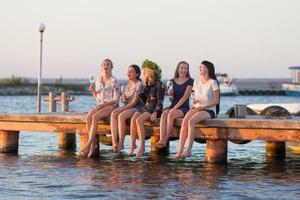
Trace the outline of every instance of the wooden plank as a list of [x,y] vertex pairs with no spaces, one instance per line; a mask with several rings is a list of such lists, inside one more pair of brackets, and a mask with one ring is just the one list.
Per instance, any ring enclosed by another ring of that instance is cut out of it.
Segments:
[[[289,129],[300,130],[300,117],[294,117],[291,119],[265,119],[262,117],[255,117],[248,117],[244,119],[226,118],[209,119],[197,124],[197,127],[209,127],[232,128],[247,128],[247,129],[251,128],[255,129],[259,128],[264,129]],[[85,123],[85,113],[57,113],[53,114],[0,114],[0,121],[12,121],[25,122],[23,121],[32,122],[43,122],[64,123],[64,122],[72,124],[73,123]],[[153,123],[146,122],[145,125],[151,127],[155,126],[159,126],[159,121],[153,124]],[[174,122],[176,127],[180,127],[183,119],[178,119]],[[110,120],[99,121],[99,124],[108,124]]]
[[226,130],[225,128],[221,129],[211,128],[197,128],[196,131],[196,138],[207,139],[213,139],[234,140],[255,140],[276,141],[295,141],[300,142],[300,130],[284,130],[262,129],[242,129],[230,128]]

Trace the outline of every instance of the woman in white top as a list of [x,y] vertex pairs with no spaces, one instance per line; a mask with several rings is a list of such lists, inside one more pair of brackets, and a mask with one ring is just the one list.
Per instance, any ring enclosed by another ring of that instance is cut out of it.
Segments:
[[104,118],[109,116],[112,112],[118,105],[119,96],[117,79],[112,75],[112,71],[113,65],[112,61],[109,59],[105,59],[101,64],[100,68],[102,75],[96,79],[95,84],[91,84],[89,89],[92,91],[93,95],[96,99],[96,103],[97,103],[96,107],[92,108],[89,112],[86,117],[87,130],[89,134],[89,139],[87,143],[80,153],[81,156],[86,156],[90,157],[93,156],[94,152],[98,145],[95,137],[97,133],[98,125],[98,121]]
[[126,131],[126,120],[132,117],[134,113],[138,111],[143,107],[143,103],[139,100],[139,96],[141,92],[142,83],[140,77],[141,71],[138,65],[129,65],[127,74],[128,78],[128,82],[123,85],[121,89],[121,99],[125,105],[121,107],[116,109],[112,112],[110,121],[112,137],[113,149],[114,152],[118,152],[124,149],[124,142]]
[[[193,91],[194,89],[194,99],[192,96],[193,107],[185,116],[183,120],[180,132],[179,145],[178,150],[176,156],[178,158],[183,157],[187,157],[191,156],[191,151],[193,143],[195,136],[195,125],[205,119],[214,118],[219,111],[220,92],[219,85],[216,78],[214,66],[211,62],[207,61],[203,61],[199,67],[200,79],[194,82]],[[187,147],[184,153],[183,151],[187,139]]]

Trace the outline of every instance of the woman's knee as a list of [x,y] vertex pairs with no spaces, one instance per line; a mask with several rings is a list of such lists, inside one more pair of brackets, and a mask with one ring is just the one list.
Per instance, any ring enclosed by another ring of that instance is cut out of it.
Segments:
[[168,117],[169,112],[164,111],[161,116],[161,120],[166,121]]
[[168,121],[172,120],[173,121],[176,117],[176,113],[171,111],[168,116]]
[[188,121],[188,126],[190,127],[194,127],[199,121],[193,118],[190,118]]
[[137,118],[136,121],[137,126],[139,126],[143,124],[144,122],[144,120],[141,116]]
[[117,118],[119,123],[121,123],[125,121],[127,120],[125,119],[127,119],[125,114],[121,113],[122,114],[119,114]]

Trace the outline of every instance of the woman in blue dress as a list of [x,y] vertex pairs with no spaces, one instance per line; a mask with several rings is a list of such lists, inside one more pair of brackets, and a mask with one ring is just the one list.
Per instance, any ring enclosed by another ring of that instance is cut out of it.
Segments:
[[190,108],[189,103],[189,97],[191,93],[194,81],[190,76],[189,69],[189,65],[186,61],[182,61],[178,63],[175,73],[174,78],[168,82],[168,89],[168,95],[172,103],[170,107],[163,112],[160,121],[160,139],[157,145],[158,148],[162,148],[166,146],[169,139],[172,133],[175,119],[182,117],[188,112]]

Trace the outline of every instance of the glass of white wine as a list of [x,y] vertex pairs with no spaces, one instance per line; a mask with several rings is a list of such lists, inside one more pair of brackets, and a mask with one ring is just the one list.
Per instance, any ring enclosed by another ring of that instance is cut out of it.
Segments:
[[191,100],[193,107],[196,103],[196,98],[195,93],[193,90],[191,93]]
[[127,85],[123,84],[121,86],[121,100],[124,104],[126,101],[125,96],[126,86]]
[[95,82],[95,76],[93,75],[89,75],[89,82],[92,84],[96,83]]

